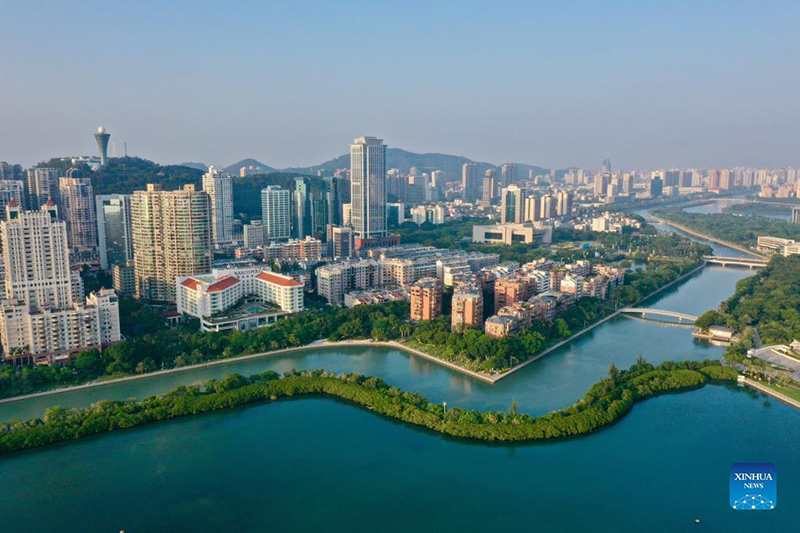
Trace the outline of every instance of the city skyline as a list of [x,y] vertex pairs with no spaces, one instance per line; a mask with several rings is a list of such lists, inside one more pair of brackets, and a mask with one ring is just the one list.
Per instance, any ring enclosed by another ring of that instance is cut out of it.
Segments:
[[[52,16],[42,20],[34,6],[13,3],[0,8],[5,20],[15,21],[1,37],[3,69],[9,73],[0,95],[15,106],[4,110],[0,159],[31,165],[48,156],[96,153],[96,142],[89,133],[102,124],[111,133],[110,156],[127,153],[166,163],[198,161],[211,165],[252,157],[278,168],[316,164],[346,152],[346,140],[365,133],[392,140],[391,145],[415,152],[449,153],[498,164],[511,161],[552,168],[597,167],[604,157],[624,168],[798,165],[798,112],[793,92],[800,70],[792,39],[800,5],[780,2],[755,8],[741,2],[727,3],[725,11],[710,3],[651,6],[577,4],[568,10],[553,6],[504,3],[488,6],[373,5],[366,10],[346,2],[304,11],[281,5],[245,5],[235,11],[184,4],[152,5],[142,11],[90,2],[74,6],[51,5]],[[377,20],[356,37],[337,30],[350,21]],[[369,77],[355,80],[346,73],[369,64]],[[33,24],[39,29],[34,43],[25,30]],[[352,113],[353,108],[370,109],[370,113]]]

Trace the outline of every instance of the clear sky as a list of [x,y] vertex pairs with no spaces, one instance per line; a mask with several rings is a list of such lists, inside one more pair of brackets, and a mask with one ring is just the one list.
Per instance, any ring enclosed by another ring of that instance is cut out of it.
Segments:
[[191,161],[226,165],[249,156],[276,167],[312,165],[346,152],[353,137],[372,134],[408,151],[452,153],[494,163],[512,161],[555,167],[574,165],[596,168],[608,156],[615,168],[677,166],[800,165],[800,1],[627,1],[511,2],[377,1],[283,2],[0,1],[0,160],[29,164],[54,156],[95,153],[93,131],[102,123],[111,134],[119,156],[127,140],[129,153],[164,163]]

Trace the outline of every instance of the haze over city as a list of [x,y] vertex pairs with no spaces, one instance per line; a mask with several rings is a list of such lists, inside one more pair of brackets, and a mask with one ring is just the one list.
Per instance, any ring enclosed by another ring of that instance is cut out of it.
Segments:
[[598,168],[603,157],[610,157],[615,167],[635,168],[735,166],[787,166],[800,164],[800,112],[796,102],[800,71],[796,25],[800,12],[798,2],[671,2],[667,3],[573,2],[568,7],[542,2],[429,3],[412,1],[362,4],[357,2],[264,4],[244,1],[232,7],[215,2],[47,3],[17,2],[0,5],[0,17],[9,22],[0,36],[0,64],[3,69],[0,145],[5,159],[29,165],[52,157],[96,152],[91,132],[101,123],[113,133],[111,155],[122,155],[125,141],[129,153],[165,164],[193,161],[224,166],[249,156],[277,168],[314,165],[345,153],[354,136],[376,134],[392,146],[416,152],[442,152],[497,164],[510,161],[556,168],[571,166]]

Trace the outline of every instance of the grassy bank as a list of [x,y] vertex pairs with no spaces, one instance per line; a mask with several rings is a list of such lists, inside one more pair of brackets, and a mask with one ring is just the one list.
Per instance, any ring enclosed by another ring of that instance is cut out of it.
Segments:
[[627,371],[620,371],[612,365],[608,377],[591,387],[582,400],[568,407],[540,417],[517,413],[515,404],[506,412],[487,412],[471,411],[432,404],[422,396],[391,387],[379,378],[351,374],[337,376],[323,371],[291,372],[282,377],[271,371],[251,376],[230,375],[221,380],[210,380],[198,385],[179,387],[165,394],[141,400],[101,401],[86,409],[65,409],[57,406],[48,409],[43,417],[24,421],[13,421],[0,425],[0,455],[133,427],[163,420],[227,409],[256,402],[271,401],[303,395],[324,395],[347,400],[383,415],[447,435],[485,441],[536,441],[571,437],[590,433],[620,420],[637,402],[657,395],[694,389],[702,386],[710,380],[735,381],[737,373],[715,361],[664,363],[656,367],[641,359]]

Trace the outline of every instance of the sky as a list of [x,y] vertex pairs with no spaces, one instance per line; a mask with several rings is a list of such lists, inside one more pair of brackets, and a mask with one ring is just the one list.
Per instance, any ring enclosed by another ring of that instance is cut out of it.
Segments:
[[0,160],[29,165],[56,156],[96,153],[93,131],[101,124],[112,134],[112,155],[122,155],[125,141],[129,153],[165,164],[193,161],[226,166],[249,156],[277,168],[314,165],[347,152],[354,136],[381,136],[388,145],[412,151],[449,153],[491,163],[516,162],[558,168],[573,166],[596,168],[609,156],[614,168],[632,168],[800,165],[800,2],[680,1],[507,2],[429,1],[229,2],[70,1],[0,0]]

